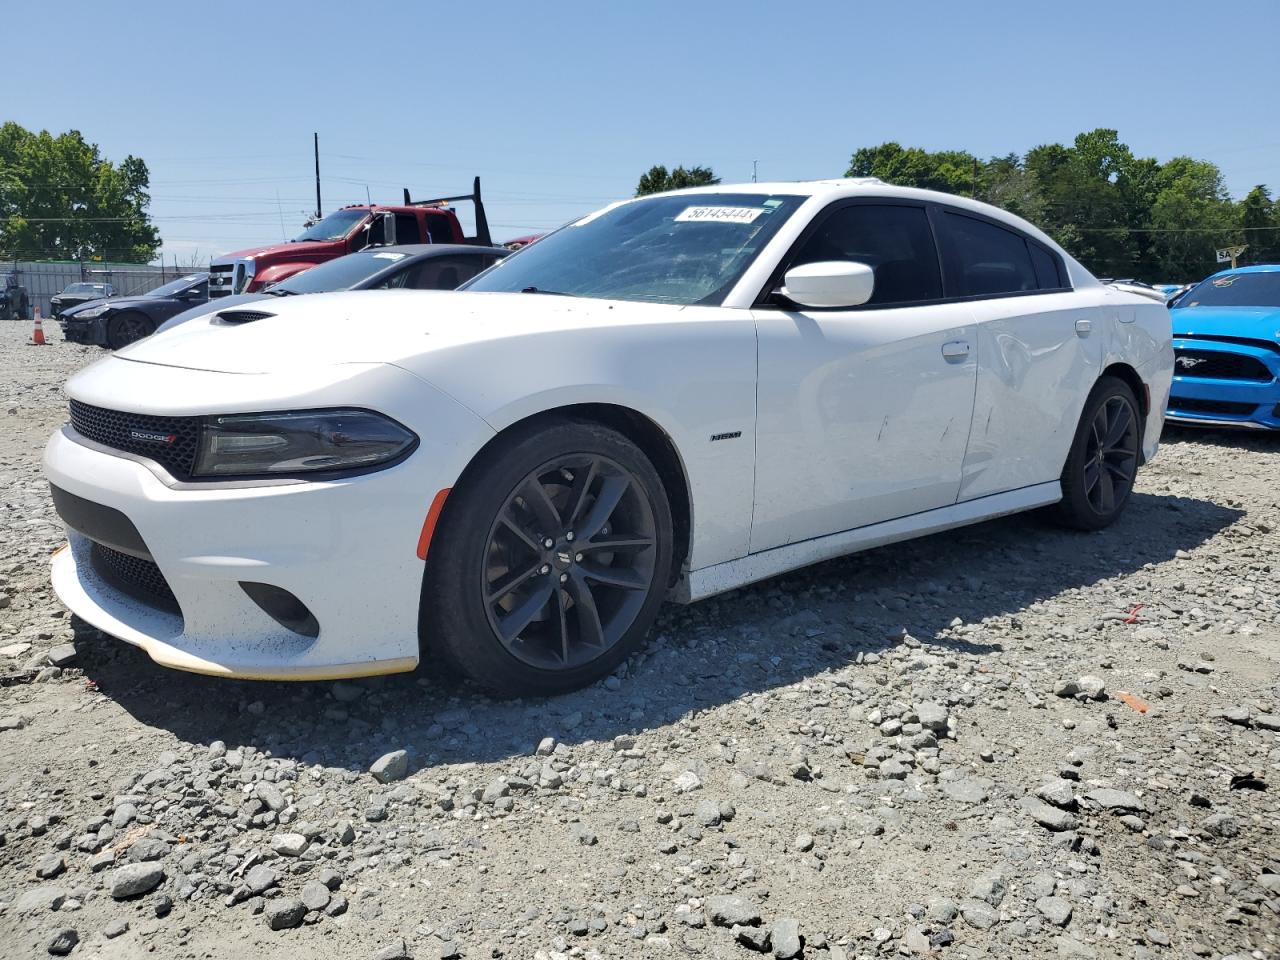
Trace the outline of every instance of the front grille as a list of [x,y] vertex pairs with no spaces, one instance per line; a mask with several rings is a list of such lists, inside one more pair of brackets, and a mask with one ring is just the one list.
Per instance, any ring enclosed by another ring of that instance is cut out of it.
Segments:
[[150,605],[177,612],[179,608],[175,596],[156,563],[120,552],[95,542],[91,552],[93,566],[103,577],[128,594]]
[[73,399],[70,403],[71,426],[83,437],[108,447],[154,460],[177,479],[190,479],[197,453],[202,417],[165,417],[114,411],[89,405]]
[[1270,382],[1273,378],[1271,371],[1259,360],[1250,356],[1224,352],[1179,349],[1175,351],[1175,374],[1184,377],[1236,380],[1255,382]]
[[235,271],[234,264],[228,263],[219,264],[215,263],[210,266],[209,292],[211,298],[230,296],[234,291],[234,277]]
[[1169,408],[1174,412],[1180,411],[1210,414],[1247,415],[1252,414],[1258,404],[1226,401],[1220,401],[1186,398],[1171,396],[1169,402]]

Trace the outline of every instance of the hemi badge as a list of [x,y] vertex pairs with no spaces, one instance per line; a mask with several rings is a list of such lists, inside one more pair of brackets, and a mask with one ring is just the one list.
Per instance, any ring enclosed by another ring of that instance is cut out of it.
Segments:
[[176,439],[176,435],[156,432],[131,429],[129,433],[130,439],[147,442],[169,444],[173,443]]
[[741,431],[732,431],[734,432],[729,432],[712,435],[710,439],[713,442],[723,440],[739,438],[742,434]]

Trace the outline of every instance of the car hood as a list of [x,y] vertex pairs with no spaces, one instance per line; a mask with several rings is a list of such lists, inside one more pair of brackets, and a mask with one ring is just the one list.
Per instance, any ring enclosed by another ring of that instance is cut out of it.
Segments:
[[300,242],[290,242],[244,249],[231,252],[216,258],[213,262],[223,262],[250,257],[257,258],[268,258],[276,260],[287,260],[292,259],[305,260],[314,256],[332,257],[334,241],[325,242],[317,241],[302,241]]
[[1270,307],[1187,307],[1170,310],[1174,336],[1227,336],[1276,341],[1280,341],[1280,308]]
[[72,317],[81,312],[91,308],[109,303],[113,307],[117,305],[135,303],[137,298],[109,298],[99,298],[77,303],[65,310],[62,314],[63,318]]
[[212,312],[156,334],[115,353],[117,357],[133,361],[219,372],[254,374],[270,373],[310,366],[352,363],[398,363],[412,357],[476,342],[529,335],[551,330],[586,328],[644,319],[671,320],[680,310],[672,306],[545,295],[388,290],[317,294],[279,299],[255,305],[274,315],[250,323],[230,324],[217,319]]

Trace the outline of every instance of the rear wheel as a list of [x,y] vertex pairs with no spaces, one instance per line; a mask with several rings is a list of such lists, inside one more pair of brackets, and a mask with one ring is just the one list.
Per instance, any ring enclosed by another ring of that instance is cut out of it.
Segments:
[[1124,381],[1105,375],[1097,382],[1086,403],[1061,478],[1063,497],[1056,509],[1058,518],[1067,525],[1083,530],[1098,530],[1113,523],[1128,502],[1136,476],[1141,442],[1141,423],[1138,405],[1132,390]]
[[155,326],[153,322],[143,314],[135,312],[126,312],[114,317],[109,320],[107,331],[107,345],[112,349],[119,349],[145,337],[154,332]]
[[548,695],[572,690],[602,678],[641,645],[661,605],[670,574],[672,533],[670,508],[660,477],[645,455],[622,434],[595,424],[560,421],[516,434],[486,451],[453,492],[431,543],[422,599],[422,634],[426,648],[477,683],[503,696]]

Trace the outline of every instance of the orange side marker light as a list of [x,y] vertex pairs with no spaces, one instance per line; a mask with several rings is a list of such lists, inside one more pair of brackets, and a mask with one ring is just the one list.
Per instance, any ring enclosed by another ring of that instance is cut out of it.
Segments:
[[418,542],[416,554],[419,558],[425,561],[432,536],[447,497],[451,491],[451,488],[443,488],[435,495],[427,513]]

